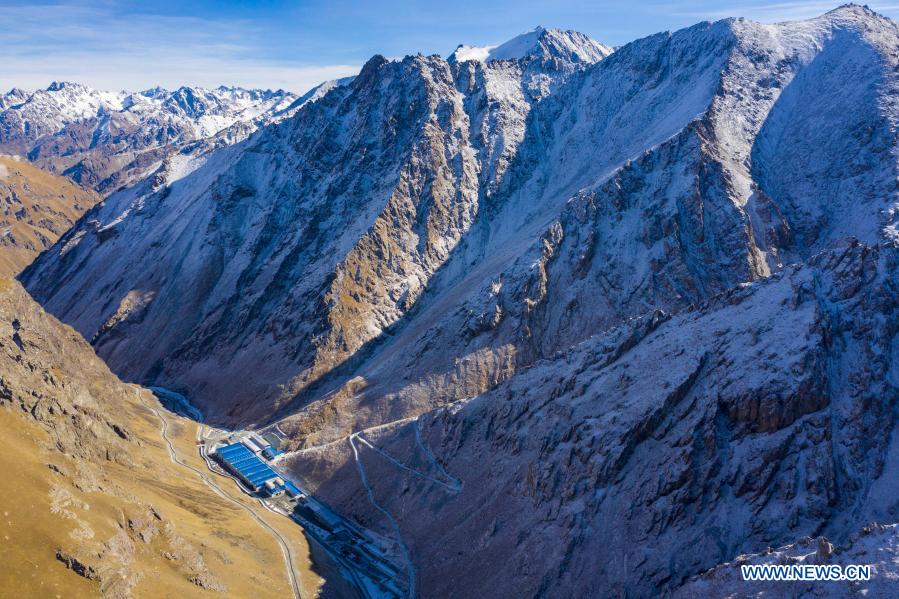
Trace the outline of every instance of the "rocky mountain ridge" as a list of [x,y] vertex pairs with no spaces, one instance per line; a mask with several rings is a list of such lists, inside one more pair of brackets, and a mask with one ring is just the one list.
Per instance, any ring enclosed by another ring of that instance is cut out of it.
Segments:
[[[870,243],[891,227],[894,157],[888,100],[894,80],[875,55],[888,57],[896,26],[859,8],[846,8],[809,22],[770,26],[732,19],[638,40],[588,68],[547,72],[557,78],[545,95],[530,92],[532,60],[448,63],[439,57],[411,57],[395,63],[375,57],[350,85],[335,89],[288,121],[260,133],[248,147],[226,148],[173,184],[153,190],[140,185],[111,198],[60,243],[72,251],[48,253],[25,275],[37,297],[93,341],[101,354],[125,377],[190,389],[201,405],[216,397],[216,414],[259,421],[278,408],[318,415],[331,402],[324,394],[358,374],[371,390],[355,396],[353,410],[337,410],[349,423],[325,422],[325,439],[368,423],[364,397],[384,392],[404,415],[478,392],[522,366],[651,307],[674,309],[777,270],[850,233]],[[823,111],[832,119],[828,128],[802,129]],[[92,298],[116,288],[112,301]],[[158,340],[150,355],[141,338]],[[353,357],[345,375],[334,370]],[[302,421],[297,431],[314,432]]]
[[528,60],[536,60],[544,63],[551,62],[574,64],[578,63],[595,64],[612,53],[613,49],[579,32],[571,30],[548,29],[539,26],[530,32],[518,36],[502,44],[494,46],[477,46],[459,45],[448,58],[449,62],[479,61],[485,63],[501,60],[513,61]]
[[[285,461],[316,493],[370,526],[392,529],[367,494],[395,519],[417,563],[421,586],[436,594],[476,594],[479,589],[500,587],[516,595],[644,595],[680,587],[687,579],[743,553],[760,552],[803,536],[823,534],[841,544],[871,521],[893,523],[899,514],[895,491],[899,464],[895,431],[898,393],[895,345],[897,316],[896,246],[875,248],[852,242],[753,284],[732,289],[677,314],[657,312],[623,324],[523,371],[486,393],[413,418],[360,432],[355,442],[369,487],[346,464],[354,461],[353,441],[343,440],[290,454]],[[869,557],[889,572],[889,558]],[[445,572],[465,572],[464,580],[446,578]],[[441,484],[459,478],[458,488]]]
[[[128,259],[114,247],[132,236],[124,228],[149,226],[138,242],[173,247],[170,257],[195,273],[189,278],[167,279],[165,291],[149,283],[115,305],[95,305],[112,326],[78,327],[104,354],[105,337],[127,354],[121,328],[159,321],[152,315],[162,296],[181,297],[182,323],[159,337],[158,355],[146,356],[125,376],[141,379],[148,370],[188,367],[198,381],[206,367],[221,371],[211,347],[232,344],[236,332],[255,328],[282,339],[277,348],[227,351],[235,360],[231,373],[259,386],[245,388],[246,401],[257,394],[286,396],[290,388],[318,378],[404,313],[415,302],[429,276],[441,266],[477,214],[479,188],[498,187],[524,133],[524,122],[531,107],[544,101],[539,93],[527,93],[532,62],[465,63],[454,67],[441,58],[417,56],[394,62],[376,56],[351,83],[333,90],[286,121],[259,133],[243,145],[212,153],[201,167],[161,188],[142,184],[113,196],[70,233],[66,262],[78,262],[89,253],[97,259],[108,251],[111,260]],[[464,98],[457,88],[464,76],[487,83],[486,88]],[[333,306],[298,320],[290,314],[298,306],[323,302]],[[162,276],[166,268],[148,247],[141,252],[157,265],[142,272],[149,277]],[[576,71],[552,67],[543,78],[560,82]],[[473,127],[489,149],[477,154],[468,141]],[[189,251],[199,230],[211,241]],[[231,381],[203,377],[208,385],[230,386]],[[359,304],[353,296],[372,290],[373,297]],[[371,264],[372,253],[382,255],[380,264]],[[127,269],[135,275],[143,271],[132,263]],[[157,298],[134,304],[134,296]],[[286,368],[285,359],[300,362]]]

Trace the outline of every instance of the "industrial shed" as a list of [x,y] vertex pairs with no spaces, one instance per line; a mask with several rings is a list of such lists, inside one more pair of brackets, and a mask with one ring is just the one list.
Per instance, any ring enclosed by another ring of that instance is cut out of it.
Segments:
[[217,449],[215,454],[221,463],[230,471],[257,492],[264,488],[265,482],[278,477],[278,474],[267,465],[245,446],[241,443],[234,443]]

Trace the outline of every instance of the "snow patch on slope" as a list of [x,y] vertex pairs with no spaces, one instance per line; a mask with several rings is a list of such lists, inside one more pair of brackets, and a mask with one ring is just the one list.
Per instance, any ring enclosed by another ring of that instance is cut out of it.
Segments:
[[537,47],[541,37],[546,31],[543,27],[538,26],[534,30],[518,36],[490,50],[488,56],[488,60],[513,60],[523,58],[533,52]]
[[489,46],[477,46],[459,45],[450,58],[460,62],[472,61],[485,62],[490,58],[491,51],[498,46],[493,45]]
[[206,160],[206,155],[197,156],[181,154],[177,154],[170,157],[164,170],[166,176],[165,181],[166,185],[170,185],[175,182],[184,178],[192,173],[205,164]]

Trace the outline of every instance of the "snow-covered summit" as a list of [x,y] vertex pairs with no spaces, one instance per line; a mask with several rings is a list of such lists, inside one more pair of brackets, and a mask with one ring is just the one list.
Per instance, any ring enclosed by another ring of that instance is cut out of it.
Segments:
[[478,46],[459,45],[449,58],[450,62],[463,62],[472,61],[487,62],[499,60],[519,60],[531,57],[545,60],[555,57],[563,58],[578,63],[595,63],[612,53],[612,48],[598,42],[579,32],[570,30],[550,29],[539,26],[532,30],[498,45]]
[[13,115],[6,116],[8,112],[14,112],[19,124],[19,131],[9,130],[4,126],[0,133],[0,143],[6,143],[11,137],[21,137],[35,139],[43,135],[57,132],[69,123],[91,118],[101,112],[122,110],[128,93],[96,90],[80,83],[60,81],[54,81],[47,88],[28,93],[19,92],[19,102],[14,106],[10,106],[0,117],[4,124],[10,123]]

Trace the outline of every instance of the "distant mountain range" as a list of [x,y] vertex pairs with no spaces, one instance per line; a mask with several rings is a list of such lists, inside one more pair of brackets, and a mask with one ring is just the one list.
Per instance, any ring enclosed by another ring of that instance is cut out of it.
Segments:
[[[461,46],[449,56],[372,57],[353,80],[327,84],[303,99],[263,92],[143,92],[161,129],[144,145],[86,144],[71,157],[63,141],[104,130],[99,122],[131,119],[124,99],[111,111],[69,100],[64,111],[82,124],[21,125],[26,105],[11,91],[0,127],[17,131],[25,154],[110,194],[21,275],[26,287],[48,311],[75,327],[123,379],[175,389],[188,395],[214,424],[276,429],[287,437],[281,464],[329,503],[409,550],[422,596],[480,596],[501,588],[506,596],[648,596],[724,589],[740,554],[794,553],[822,534],[854,556],[870,545],[884,551],[864,558],[894,577],[899,504],[899,177],[899,25],[863,7],[847,5],[813,20],[770,25],[734,18],[650,36],[613,50],[576,32],[538,28],[496,48]],[[240,126],[239,143],[195,142]],[[832,559],[824,540],[803,559]],[[874,581],[870,596],[889,596],[889,587]]]
[[41,167],[106,194],[147,176],[172,152],[192,142],[219,135],[232,142],[239,141],[260,125],[275,120],[289,111],[297,96],[289,92],[221,87],[214,89],[183,87],[173,91],[157,88],[136,93],[99,91],[77,83],[55,82],[45,89],[30,92],[14,89],[0,98],[0,152],[22,155]]

